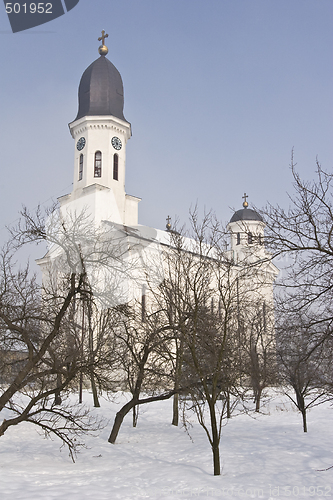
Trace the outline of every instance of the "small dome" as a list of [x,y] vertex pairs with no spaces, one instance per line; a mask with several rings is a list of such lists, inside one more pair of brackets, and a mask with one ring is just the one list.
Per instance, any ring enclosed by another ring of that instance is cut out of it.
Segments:
[[230,222],[230,223],[240,221],[246,221],[246,220],[250,221],[250,220],[263,222],[263,220],[261,216],[255,211],[246,207],[235,212],[233,216],[231,217]]
[[84,72],[80,82],[78,95],[79,103],[79,108],[78,113],[75,119],[76,120],[85,116],[110,115],[114,116],[122,120],[126,121],[123,114],[124,98],[123,85],[121,76],[119,72],[111,62],[102,54],[98,59],[93,62]]

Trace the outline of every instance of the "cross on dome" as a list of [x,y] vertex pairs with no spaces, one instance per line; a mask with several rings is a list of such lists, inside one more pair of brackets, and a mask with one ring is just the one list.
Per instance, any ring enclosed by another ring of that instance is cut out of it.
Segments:
[[102,36],[98,38],[98,41],[101,41],[102,43],[98,50],[100,55],[104,55],[104,56],[108,53],[108,49],[106,45],[105,44],[105,38],[106,38],[110,35],[106,34],[105,30],[102,30]]
[[105,45],[105,38],[106,38],[110,35],[106,34],[105,35],[105,30],[102,30],[102,37],[100,37],[99,36],[98,41],[102,41],[102,45]]

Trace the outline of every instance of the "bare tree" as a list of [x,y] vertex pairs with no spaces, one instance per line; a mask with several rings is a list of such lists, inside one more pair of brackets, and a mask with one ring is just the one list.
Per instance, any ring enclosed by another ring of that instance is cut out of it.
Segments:
[[[332,371],[332,357],[331,353],[332,341],[333,304],[332,297],[333,255],[333,205],[332,190],[333,174],[324,171],[317,160],[316,176],[313,181],[303,180],[297,172],[292,153],[291,166],[294,191],[290,196],[290,207],[286,210],[279,206],[268,205],[262,212],[267,225],[267,244],[276,256],[285,257],[285,268],[277,284],[280,291],[278,298],[279,304],[279,317],[283,318],[284,324],[279,323],[280,341],[280,357],[283,365],[289,374],[289,382],[297,391],[295,403],[302,413],[306,430],[306,405],[304,398],[311,392],[318,401],[322,399],[322,392],[326,386],[327,393],[331,393],[330,382]],[[290,333],[295,332],[295,339]],[[326,370],[325,375],[321,370]]]
[[267,225],[266,240],[268,246],[273,252],[275,256],[285,256],[287,264],[278,283],[284,294],[284,300],[291,312],[302,312],[303,319],[307,313],[312,321],[329,324],[333,318],[332,296],[333,256],[333,211],[332,188],[333,175],[324,171],[317,160],[316,180],[312,181],[303,181],[296,171],[296,167],[292,156],[291,167],[294,183],[294,191],[290,196],[290,206],[287,211],[279,206],[275,207],[269,204],[262,212]]
[[[327,331],[322,330],[322,325],[309,325],[309,317],[304,317],[301,313],[284,316],[280,313],[277,328],[277,349],[280,372],[280,382],[284,385],[286,394],[302,415],[303,431],[307,433],[307,409],[333,399],[332,393],[328,389],[332,380],[331,361],[331,347],[329,343],[330,339],[327,335]],[[291,386],[294,392],[294,397],[288,392]]]
[[[39,210],[34,216],[24,209],[22,219],[16,228],[11,229],[11,241],[2,249],[0,267],[0,361],[5,374],[0,397],[0,410],[10,410],[0,427],[0,436],[10,428],[23,421],[31,422],[61,438],[68,445],[72,458],[81,443],[74,437],[76,430],[79,435],[86,431],[100,428],[100,422],[91,418],[83,406],[80,410],[74,405],[70,406],[68,396],[81,374],[88,377],[94,390],[95,377],[102,381],[106,367],[110,368],[111,359],[106,359],[106,350],[110,341],[105,329],[110,323],[110,314],[105,312],[96,319],[95,292],[92,287],[94,265],[111,267],[118,260],[120,264],[122,253],[117,253],[119,248],[104,237],[99,239],[95,229],[85,214],[63,220],[54,210],[43,216]],[[29,267],[21,268],[15,261],[18,250],[27,243],[37,243],[42,241],[51,243],[47,256],[39,261],[44,271],[42,285],[30,272]],[[86,337],[82,320],[85,308],[87,318]],[[78,315],[78,305],[81,301],[85,306]],[[99,335],[95,334],[99,320]],[[96,386],[93,394],[97,403]]]
[[262,304],[253,305],[248,307],[246,318],[241,322],[239,336],[240,340],[241,366],[241,371],[245,378],[250,381],[253,392],[256,413],[260,411],[261,399],[264,389],[277,383],[276,342],[275,332],[274,311],[263,300]]
[[219,449],[223,417],[231,414],[232,408],[238,399],[240,391],[240,376],[238,332],[239,304],[240,300],[245,314],[246,295],[252,294],[248,287],[239,284],[242,277],[251,283],[251,270],[254,266],[241,266],[239,262],[236,264],[231,253],[225,251],[225,241],[226,233],[211,214],[207,214],[201,223],[199,221],[195,210],[191,215],[192,231],[190,237],[176,229],[170,234],[171,241],[169,249],[165,253],[165,278],[160,288],[161,299],[165,305],[159,304],[169,318],[171,329],[174,333],[174,353],[178,362],[177,377],[175,387],[181,387],[187,395],[183,400],[186,407],[194,411],[206,433],[212,449],[214,469],[214,475],[220,475],[220,454]]
[[[61,438],[68,445],[72,458],[80,443],[73,438],[73,433],[98,428],[97,422],[93,423],[85,410],[78,411],[68,406],[61,405],[60,393],[68,388],[76,376],[80,367],[80,362],[76,359],[75,350],[67,349],[67,337],[62,330],[62,323],[76,294],[83,290],[84,272],[77,275],[73,273],[67,278],[65,295],[56,297],[57,306],[49,304],[50,296],[41,295],[41,290],[34,276],[30,278],[28,269],[15,271],[12,258],[7,249],[2,255],[0,306],[0,340],[2,353],[11,352],[11,357],[2,356],[2,362],[5,367],[12,366],[12,371],[5,381],[0,397],[0,412],[4,409],[10,410],[9,415],[0,425],[0,435],[4,434],[9,428],[23,421],[31,422],[39,426],[47,433],[51,432]],[[61,343],[64,347],[58,350]]]
[[114,445],[124,418],[132,410],[133,412],[133,425],[136,425],[138,408],[141,404],[168,399],[176,392],[170,386],[174,376],[170,362],[168,345],[172,339],[169,326],[161,317],[160,311],[145,311],[138,315],[138,309],[135,305],[124,307],[121,326],[115,329],[117,364],[120,376],[120,382],[123,389],[129,390],[132,395],[131,399],[117,412],[113,426],[108,441]]

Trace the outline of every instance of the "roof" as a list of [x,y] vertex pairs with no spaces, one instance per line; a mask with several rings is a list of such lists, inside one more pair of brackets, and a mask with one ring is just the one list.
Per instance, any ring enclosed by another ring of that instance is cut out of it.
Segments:
[[255,211],[246,207],[235,212],[233,216],[231,217],[230,222],[230,223],[240,221],[250,220],[263,222],[263,220],[261,216]]
[[93,62],[84,72],[81,78],[78,94],[79,108],[75,121],[85,116],[112,115],[122,120],[126,121],[123,114],[124,99],[124,95],[122,79],[120,73],[110,61],[102,54],[98,59]]

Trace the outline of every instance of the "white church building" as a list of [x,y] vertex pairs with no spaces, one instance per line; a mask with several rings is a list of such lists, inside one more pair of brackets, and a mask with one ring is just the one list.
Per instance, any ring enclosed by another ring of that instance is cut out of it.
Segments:
[[[127,140],[131,139],[131,125],[123,115],[124,95],[122,79],[119,72],[106,56],[108,52],[105,42],[106,34],[103,30],[99,50],[100,56],[84,71],[79,85],[78,98],[78,112],[74,121],[69,124],[70,132],[74,140],[74,168],[72,193],[59,197],[60,210],[58,219],[49,221],[50,234],[58,227],[60,231],[67,225],[68,230],[74,231],[76,221],[84,214],[89,220],[89,231],[101,231],[104,242],[110,238],[113,242],[113,251],[117,244],[117,257],[102,276],[95,266],[90,277],[95,294],[100,298],[102,307],[112,306],[116,302],[126,303],[140,295],[147,279],[159,283],[163,278],[160,272],[163,268],[161,247],[166,248],[172,244],[172,232],[169,222],[165,231],[148,227],[138,223],[138,206],[141,198],[127,194],[125,186]],[[261,293],[268,302],[273,303],[273,284],[278,272],[264,246],[264,231],[265,225],[260,215],[249,207],[245,197],[243,208],[234,213],[228,225],[230,236],[229,253],[236,263],[247,258],[265,263],[265,284]],[[57,238],[50,236],[50,249],[44,258],[37,260],[43,271],[44,279],[49,270],[50,262],[62,252],[57,243]],[[133,265],[133,260],[143,263],[140,271]],[[105,288],[112,291],[108,299],[104,292]],[[114,292],[116,287],[118,291],[116,300]],[[135,277],[130,270],[135,267]],[[96,237],[90,235],[90,241]],[[123,256],[121,264],[119,255]]]

